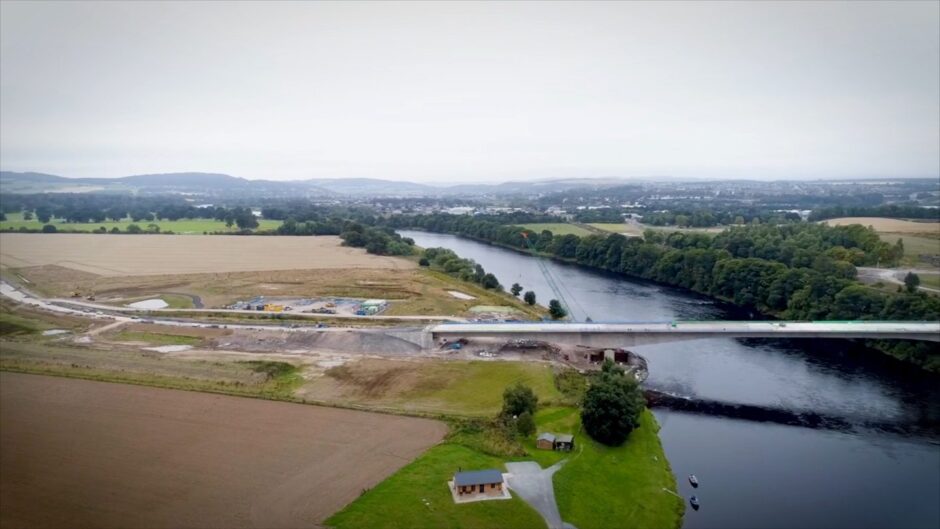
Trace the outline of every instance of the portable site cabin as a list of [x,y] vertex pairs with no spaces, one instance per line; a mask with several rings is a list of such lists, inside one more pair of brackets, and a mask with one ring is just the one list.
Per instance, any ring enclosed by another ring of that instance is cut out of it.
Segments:
[[470,495],[485,496],[499,496],[503,495],[503,477],[501,471],[494,469],[488,469],[486,470],[459,472],[455,473],[453,481],[456,493],[460,496]]
[[551,433],[546,432],[539,435],[536,442],[536,447],[540,449],[549,450],[554,450],[555,440],[555,436]]
[[382,299],[370,299],[363,301],[360,305],[361,310],[367,315],[375,314],[385,309],[387,305],[387,301]]

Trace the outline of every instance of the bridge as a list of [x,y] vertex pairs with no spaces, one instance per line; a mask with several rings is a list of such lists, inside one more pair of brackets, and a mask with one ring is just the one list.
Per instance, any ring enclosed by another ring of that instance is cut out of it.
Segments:
[[428,326],[425,330],[426,336],[438,344],[443,339],[450,341],[461,339],[531,340],[603,348],[619,348],[678,341],[723,337],[732,338],[792,338],[896,339],[940,342],[940,322],[819,321],[815,322],[769,321],[676,321],[672,322],[575,323],[452,323]]

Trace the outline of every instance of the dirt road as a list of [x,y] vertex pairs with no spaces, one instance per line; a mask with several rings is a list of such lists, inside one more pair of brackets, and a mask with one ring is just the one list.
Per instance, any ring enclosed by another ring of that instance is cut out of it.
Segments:
[[12,373],[0,373],[0,505],[0,527],[149,527],[313,527],[441,439],[447,427],[434,421],[260,400]]

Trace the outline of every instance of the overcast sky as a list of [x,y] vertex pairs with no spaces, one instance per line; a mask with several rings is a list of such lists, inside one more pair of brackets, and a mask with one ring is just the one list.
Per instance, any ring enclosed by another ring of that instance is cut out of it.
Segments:
[[104,176],[183,171],[221,172],[251,178],[371,177],[420,181],[497,181],[535,178],[668,175],[677,177],[788,178],[940,176],[940,2],[637,3],[281,3],[3,2],[0,6],[0,167],[5,170],[46,172],[68,176]]

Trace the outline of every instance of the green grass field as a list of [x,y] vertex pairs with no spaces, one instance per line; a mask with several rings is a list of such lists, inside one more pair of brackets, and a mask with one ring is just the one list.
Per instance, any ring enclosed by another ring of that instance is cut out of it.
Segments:
[[502,460],[453,443],[445,443],[432,448],[342,510],[326,520],[326,525],[339,529],[414,528],[487,529],[491,528],[514,529],[545,528],[545,522],[537,512],[520,499],[478,502],[458,505],[453,502],[447,483],[458,469],[474,469],[497,468],[505,472]]
[[[676,484],[657,435],[658,425],[649,409],[643,412],[640,428],[634,431],[624,445],[613,448],[600,445],[581,432],[578,409],[569,407],[541,409],[536,415],[539,431],[576,434],[576,448],[571,454],[535,449],[535,435],[522,442],[527,455],[510,459],[520,461],[536,461],[544,468],[567,458],[567,463],[554,476],[555,495],[563,520],[581,529],[605,529],[611,527],[633,527],[675,529],[680,526],[684,509],[684,501],[663,489],[675,491]],[[468,469],[498,468],[503,471],[505,459],[484,454],[454,441],[453,437],[448,441],[432,449],[326,521],[327,525],[338,529],[390,527],[490,527],[513,528],[544,527],[544,521],[521,500],[481,502],[461,505],[454,504],[445,483],[457,467]]]
[[940,259],[940,238],[927,237],[923,236],[892,233],[881,233],[880,236],[882,240],[891,244],[895,244],[898,239],[903,240],[904,248],[904,256],[901,261],[901,266],[918,267],[923,267],[929,264],[930,260],[925,260],[920,256],[933,256],[934,259]]
[[[616,520],[616,526],[673,529],[680,527],[684,507],[684,501],[665,490],[676,491],[676,483],[658,436],[659,427],[650,411],[646,409],[641,416],[641,426],[631,434],[626,443],[619,447],[607,447],[590,439],[586,434],[576,435],[576,447],[567,463],[554,476],[555,493],[562,519],[581,529],[603,529],[611,526],[611,521]],[[576,409],[567,419],[572,426],[566,431],[574,432],[573,426],[580,423]],[[537,422],[542,425],[544,420],[537,415]],[[545,410],[545,415],[550,415],[553,410]],[[556,431],[562,429],[552,425]]]
[[526,229],[539,233],[544,230],[549,230],[555,235],[563,235],[572,234],[580,236],[590,235],[591,232],[581,227],[565,223],[533,223],[520,225],[520,226]]
[[351,362],[328,370],[326,376],[313,379],[302,388],[305,397],[315,401],[373,406],[401,411],[465,416],[491,417],[496,415],[502,406],[502,393],[506,387],[520,381],[530,386],[543,402],[558,402],[563,398],[554,385],[552,368],[546,364],[515,362],[479,361],[426,361],[421,363],[384,359],[365,359],[357,362]]
[[[237,227],[228,228],[224,222],[205,219],[195,219],[171,221],[145,221],[133,222],[130,218],[119,221],[109,221],[98,223],[67,223],[59,219],[54,219],[49,223],[64,231],[94,231],[102,227],[109,231],[116,226],[123,232],[131,224],[136,224],[146,231],[149,224],[155,224],[160,227],[161,232],[168,231],[179,234],[201,234],[205,232],[237,232]],[[28,221],[22,219],[22,213],[9,213],[6,221],[0,221],[0,231],[17,230],[22,227],[39,231],[45,225],[34,218]],[[275,229],[280,225],[281,221],[260,219],[258,230]]]

